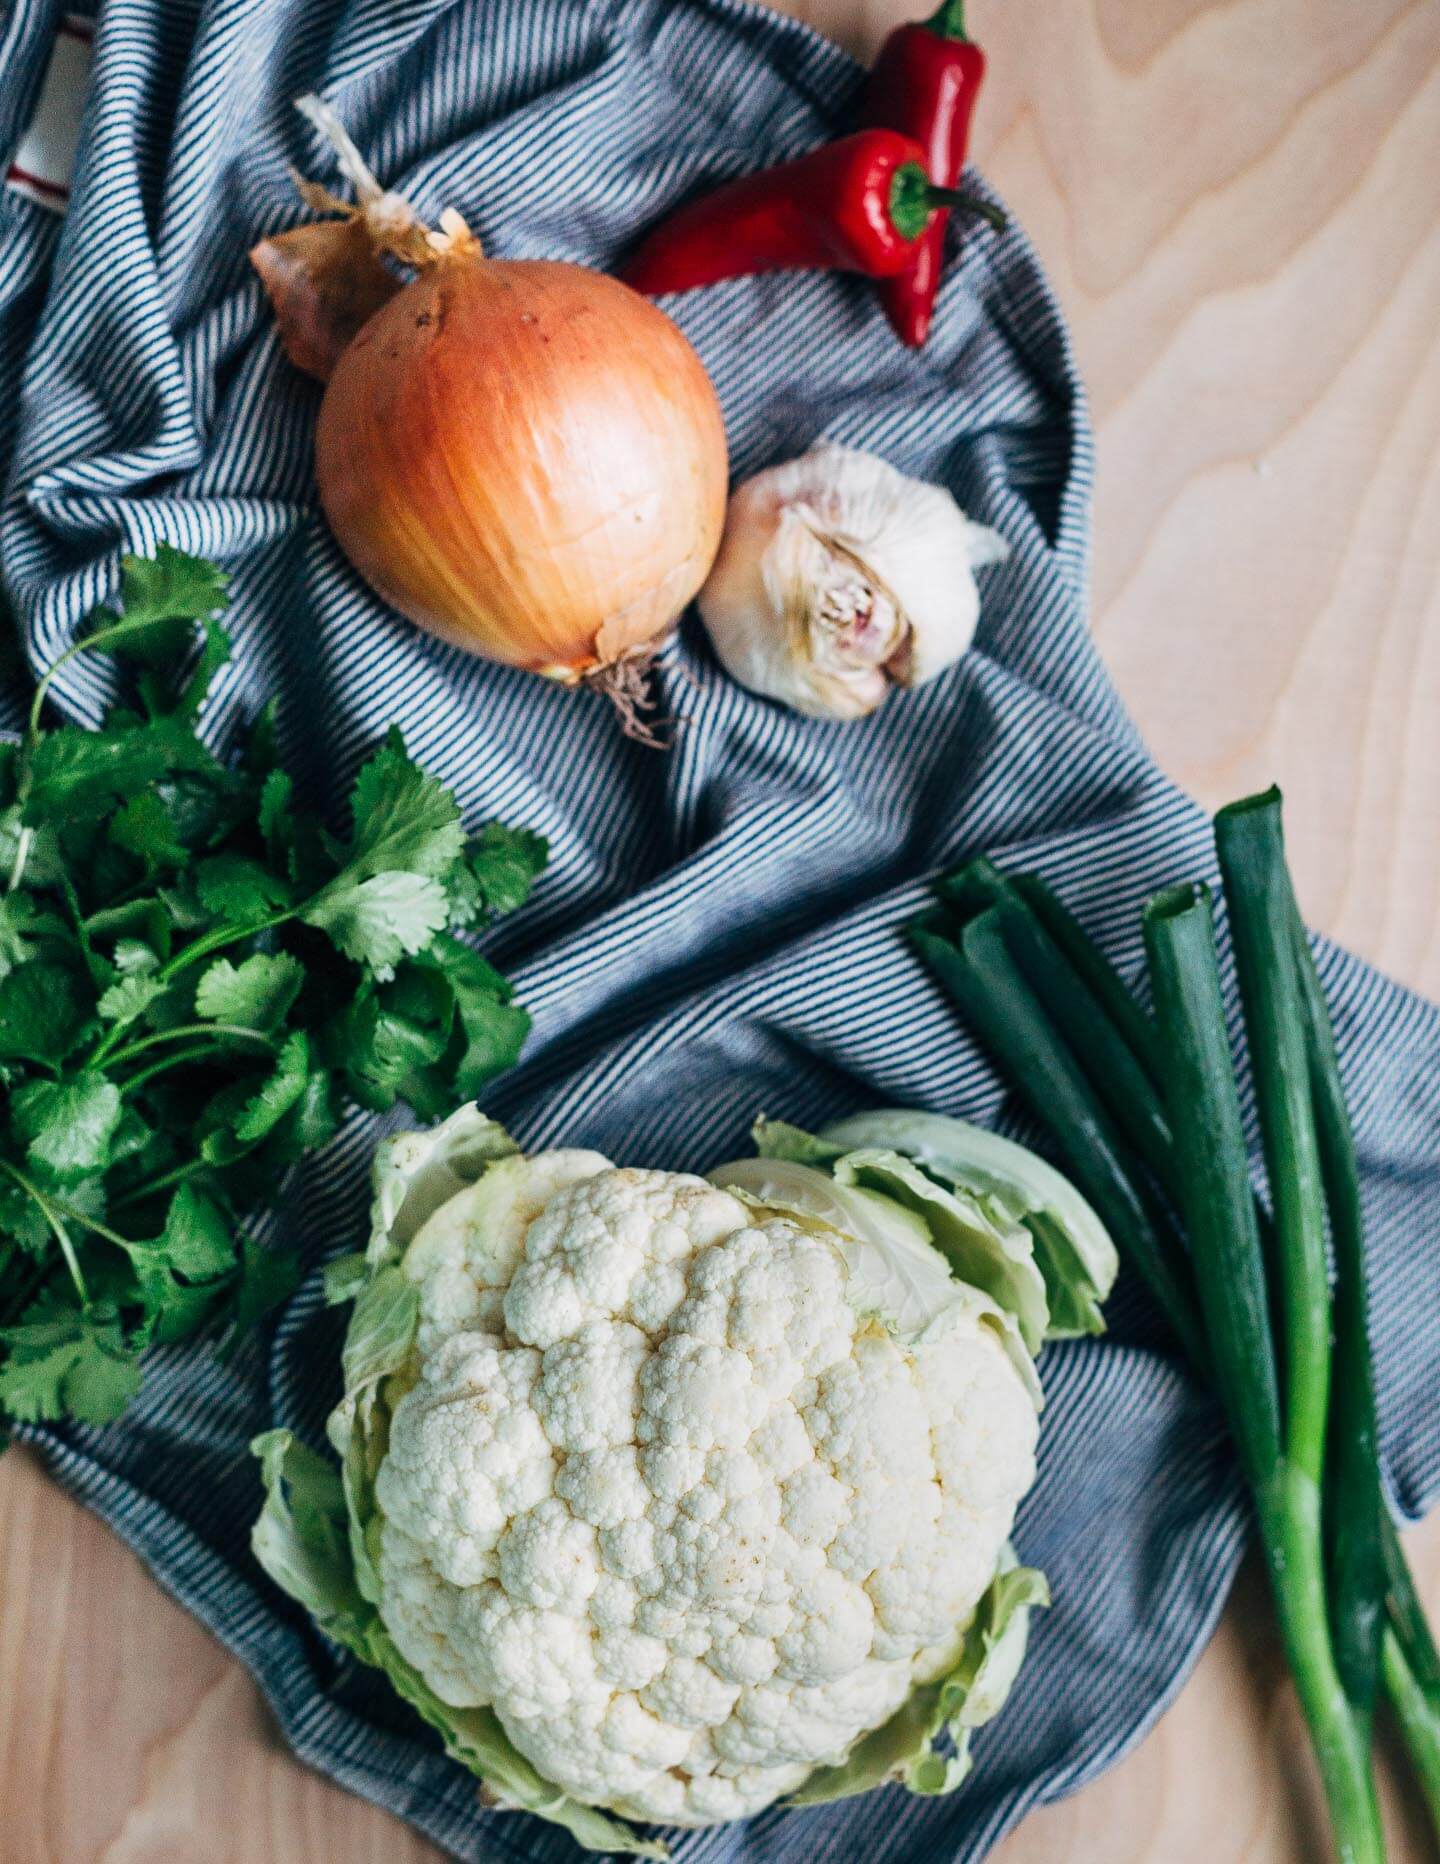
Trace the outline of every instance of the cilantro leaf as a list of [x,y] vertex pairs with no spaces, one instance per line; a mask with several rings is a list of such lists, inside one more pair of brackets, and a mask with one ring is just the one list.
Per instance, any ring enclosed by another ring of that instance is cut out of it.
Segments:
[[327,1070],[315,1070],[308,1076],[303,1093],[277,1124],[267,1142],[267,1153],[282,1167],[298,1160],[326,1143],[338,1130],[339,1116],[334,1076]]
[[100,644],[106,652],[164,671],[182,659],[192,643],[195,622],[205,621],[228,604],[227,578],[214,564],[161,543],[151,558],[128,555],[120,559],[122,621],[102,609],[101,627],[122,626],[125,631],[111,642]]
[[448,935],[436,939],[425,961],[439,967],[453,991],[458,1028],[446,1066],[452,1104],[475,1098],[486,1083],[515,1062],[531,1025],[528,1013],[513,1001],[513,987],[481,954]]
[[365,986],[357,995],[342,1018],[339,1032],[345,1055],[350,1088],[361,1104],[378,1112],[389,1108],[418,1072],[441,1060],[449,1045],[455,1017],[455,994],[441,971],[412,964],[402,967],[393,983]]
[[287,772],[273,768],[267,774],[261,787],[257,813],[257,826],[273,863],[287,869],[294,842],[294,826],[292,818],[293,781]]
[[153,1340],[163,1343],[181,1338],[197,1329],[224,1293],[236,1265],[237,1241],[233,1227],[215,1202],[190,1185],[181,1186],[171,1199],[163,1231],[158,1238],[126,1244]]
[[246,925],[268,917],[273,911],[290,903],[291,891],[288,882],[251,856],[227,851],[212,856],[200,862],[195,877],[197,894],[206,911],[231,924]]
[[390,977],[401,958],[421,951],[448,920],[448,904],[444,889],[436,880],[412,873],[382,872],[358,883],[341,879],[320,893],[302,910],[301,917],[309,924],[323,930],[346,956],[369,966],[379,978]]
[[274,1070],[258,1092],[247,1104],[234,1123],[235,1137],[244,1144],[263,1138],[298,1103],[304,1093],[310,1072],[310,1047],[305,1031],[295,1031],[282,1046]]
[[110,986],[102,993],[97,1007],[100,1015],[118,1027],[122,1027],[134,1021],[145,1013],[156,999],[165,994],[165,986],[153,977],[132,975]]
[[66,1409],[79,1421],[100,1427],[121,1417],[140,1387],[141,1373],[137,1353],[128,1346],[122,1327],[112,1307],[91,1308],[77,1343],[76,1354],[63,1386]]
[[122,1102],[118,1086],[98,1074],[83,1074],[61,1082],[36,1081],[16,1090],[11,1097],[11,1121],[30,1159],[61,1179],[101,1170],[110,1162],[110,1142],[121,1118]]
[[346,872],[358,880],[399,870],[414,875],[433,876],[442,873],[462,853],[465,838],[458,805],[452,792],[409,760],[401,734],[393,727],[384,744],[358,772],[351,798],[354,832]]
[[189,858],[189,851],[178,838],[172,816],[155,789],[146,789],[126,803],[111,819],[108,834],[113,844],[142,862],[149,873],[164,867],[182,867]]
[[0,1404],[15,1418],[25,1423],[60,1419],[66,1409],[63,1387],[79,1353],[73,1332],[55,1324],[42,1335],[39,1322],[27,1327],[15,1327],[0,1337],[12,1346],[9,1360],[0,1370]]
[[252,780],[261,780],[278,765],[278,701],[272,696],[261,707],[253,719],[245,746],[242,752],[242,765]]
[[484,916],[485,902],[482,888],[470,865],[463,858],[452,864],[443,877],[448,906],[448,929],[460,930],[472,927]]
[[52,1232],[41,1206],[24,1188],[8,1176],[0,1177],[0,1232],[12,1237],[19,1247],[32,1255],[40,1255],[51,1241]]
[[304,967],[294,958],[284,953],[272,955],[256,953],[237,967],[228,959],[218,959],[203,972],[196,990],[195,1009],[201,1018],[269,1031],[281,1025],[293,1006],[305,979]]
[[209,771],[215,768],[213,757],[182,718],[160,717],[92,730],[65,724],[43,734],[30,757],[30,789],[23,813],[26,823],[62,822],[69,826],[102,816],[116,800],[124,801],[172,771]]
[[85,1028],[87,1013],[81,986],[74,972],[58,963],[34,959],[0,978],[0,1059],[27,1060],[48,1068],[63,1061],[74,1050]]
[[229,661],[232,651],[231,637],[222,624],[215,620],[207,619],[201,622],[202,634],[201,648],[172,707],[178,715],[193,718],[198,714],[218,671]]
[[0,895],[0,979],[4,978],[18,966],[39,954],[41,940],[65,935],[65,926],[54,915],[45,913],[28,893],[15,891]]
[[93,944],[115,938],[118,943],[124,939],[142,941],[158,959],[162,961],[170,955],[172,944],[172,923],[162,896],[158,894],[130,899],[124,903],[92,913],[84,922],[84,933]]
[[23,1323],[0,1331],[0,1337],[9,1349],[8,1361],[0,1370],[0,1405],[22,1421],[56,1420],[67,1413],[95,1426],[111,1422],[123,1412],[141,1383],[137,1355],[127,1341],[116,1308],[110,1303],[95,1304],[85,1311],[71,1305],[41,1303],[29,1310]]
[[215,1202],[190,1185],[182,1185],[175,1192],[169,1205],[164,1232],[155,1245],[163,1251],[168,1268],[192,1280],[206,1280],[225,1274],[234,1266],[236,1247],[233,1227]]
[[146,1305],[146,1344],[175,1344],[200,1332],[215,1315],[228,1290],[228,1277],[217,1282],[189,1284],[160,1270],[154,1276],[139,1282]]
[[535,879],[547,862],[550,847],[545,838],[530,830],[511,828],[495,821],[485,826],[466,851],[466,864],[478,885],[485,911],[493,917],[517,910],[527,900]]
[[[109,1145],[110,1163],[117,1164],[147,1150],[155,1139],[155,1130],[136,1109],[127,1103],[122,1108],[121,1116]],[[104,1186],[100,1177],[84,1180],[80,1186],[67,1189],[66,1202],[76,1207],[94,1190],[94,1211],[84,1210],[82,1214],[102,1215],[104,1206]],[[83,1195],[77,1199],[77,1190]]]
[[271,1310],[289,1297],[299,1285],[299,1267],[293,1252],[262,1246],[246,1234],[242,1239],[240,1270],[233,1299],[233,1331],[229,1345],[231,1350]]
[[140,977],[149,975],[159,968],[160,957],[150,944],[142,939],[131,937],[120,937],[117,941],[112,954],[112,961],[122,977]]
[[192,875],[185,874],[170,885],[157,885],[156,896],[166,915],[168,923],[175,932],[186,933],[211,926],[215,916],[211,914],[200,900]]

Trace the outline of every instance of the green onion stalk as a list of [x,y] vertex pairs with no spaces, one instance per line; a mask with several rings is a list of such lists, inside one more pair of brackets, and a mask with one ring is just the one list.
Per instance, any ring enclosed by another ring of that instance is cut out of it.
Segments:
[[[1307,1231],[1318,1206],[1318,1160],[1307,1156],[1303,1137],[1273,1188],[1285,1265],[1286,1401],[1283,1427],[1265,1272],[1250,1186],[1238,1091],[1230,1057],[1209,895],[1204,889],[1185,887],[1160,896],[1146,908],[1145,935],[1158,1024],[1169,1053],[1169,1080],[1181,1193],[1218,1385],[1254,1501],[1287,1654],[1319,1762],[1339,1854],[1349,1864],[1369,1864],[1385,1855],[1365,1736],[1341,1686],[1330,1636],[1321,1530],[1321,1489],[1328,1382],[1328,1351],[1316,1354],[1314,1340],[1328,1328],[1328,1291],[1324,1288],[1323,1225],[1316,1239]],[[1316,1291],[1311,1243],[1320,1247],[1320,1292]],[[1278,1107],[1261,1092],[1265,1117],[1274,1118]],[[1267,1076],[1256,1066],[1257,1089]],[[1300,1121],[1285,1136],[1297,1139]]]
[[[1374,1701],[1383,1686],[1440,1837],[1440,1661],[1381,1490],[1364,1272],[1364,1233],[1355,1148],[1328,1009],[1285,865],[1279,793],[1273,790],[1221,810],[1215,827],[1270,1195],[1267,1211],[1252,1192],[1209,893],[1197,885],[1167,889],[1148,904],[1143,925],[1156,1016],[1145,1012],[1113,965],[1043,881],[978,860],[938,883],[940,904],[907,928],[913,943],[1042,1124],[1176,1334],[1190,1362],[1219,1392],[1252,1496],[1286,1650],[1318,1757],[1340,1858],[1362,1864],[1385,1855],[1369,1762]],[[1326,1266],[1327,1237],[1335,1260],[1333,1294]]]

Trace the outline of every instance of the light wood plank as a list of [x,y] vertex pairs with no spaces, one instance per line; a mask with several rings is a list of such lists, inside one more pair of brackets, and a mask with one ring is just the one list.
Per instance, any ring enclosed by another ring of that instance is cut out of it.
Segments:
[[[1096,510],[1095,629],[1102,652],[1162,764],[1209,804],[1275,777],[1286,785],[1292,845],[1309,916],[1405,980],[1440,995],[1440,41],[1440,8],[1418,0],[1082,0],[1061,7],[972,0],[972,28],[991,51],[991,77],[977,125],[977,156],[1029,229],[1067,309],[1096,414],[1101,468]],[[285,1754],[252,1685],[105,1529],[49,1486],[28,1458],[0,1463],[0,1800],[5,1864],[414,1864],[437,1855],[402,1826],[307,1773]],[[1029,1819],[998,1854],[1006,1864],[1307,1864],[1324,1854],[1312,1773],[1258,1575],[1249,1572],[1197,1674],[1143,1746],[1102,1781]],[[913,0],[796,0],[791,8],[865,55]],[[1427,1856],[1415,1802],[1397,1794],[1385,1769],[1393,1857]],[[1440,1515],[1415,1538],[1430,1607],[1440,1613]]]

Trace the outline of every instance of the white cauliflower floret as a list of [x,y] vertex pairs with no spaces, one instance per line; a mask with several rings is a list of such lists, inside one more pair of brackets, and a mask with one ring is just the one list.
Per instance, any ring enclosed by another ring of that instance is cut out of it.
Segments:
[[573,1515],[563,1501],[554,1496],[516,1518],[498,1542],[499,1580],[511,1597],[541,1608],[573,1615],[584,1612],[600,1575],[594,1527]]
[[419,1230],[406,1253],[403,1272],[420,1288],[421,1310],[418,1347],[427,1356],[445,1335],[460,1330],[500,1332],[503,1326],[503,1297],[524,1254],[528,1227],[558,1190],[609,1169],[609,1161],[597,1153],[580,1150],[557,1150],[528,1159],[517,1155],[496,1161],[477,1182],[446,1201]]
[[564,1453],[596,1451],[612,1446],[633,1445],[640,1402],[638,1380],[650,1352],[645,1334],[631,1324],[595,1321],[577,1335],[554,1344],[544,1354],[541,1378],[534,1401],[551,1443]]
[[414,1382],[395,1405],[376,1485],[383,1617],[402,1652],[449,1704],[492,1707],[516,1748],[563,1790],[629,1817],[692,1825],[749,1815],[797,1787],[814,1766],[839,1762],[862,1734],[893,1714],[988,1586],[1034,1464],[1035,1406],[998,1337],[967,1307],[910,1345],[851,1308],[845,1259],[827,1236],[684,1174],[613,1169],[595,1153],[505,1157],[425,1221],[403,1262],[421,1298]]

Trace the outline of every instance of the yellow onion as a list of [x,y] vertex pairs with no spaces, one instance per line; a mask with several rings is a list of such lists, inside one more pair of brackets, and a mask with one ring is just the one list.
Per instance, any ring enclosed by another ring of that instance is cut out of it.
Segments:
[[[384,601],[433,634],[491,659],[567,682],[597,677],[623,699],[634,691],[634,670],[703,584],[719,545],[726,511],[727,459],[722,415],[706,370],[677,326],[648,300],[607,275],[567,262],[487,259],[457,213],[442,215],[440,232],[426,234],[395,196],[384,195],[326,109],[307,101],[308,113],[329,133],[358,192],[355,207],[310,187],[306,199],[345,212],[369,240],[319,243],[315,224],[262,243],[251,255],[276,305],[287,347],[299,365],[328,380],[315,438],[320,501],[342,550]],[[377,253],[387,253],[417,270],[410,282],[377,287]],[[344,325],[358,304],[366,313],[353,335]]]

